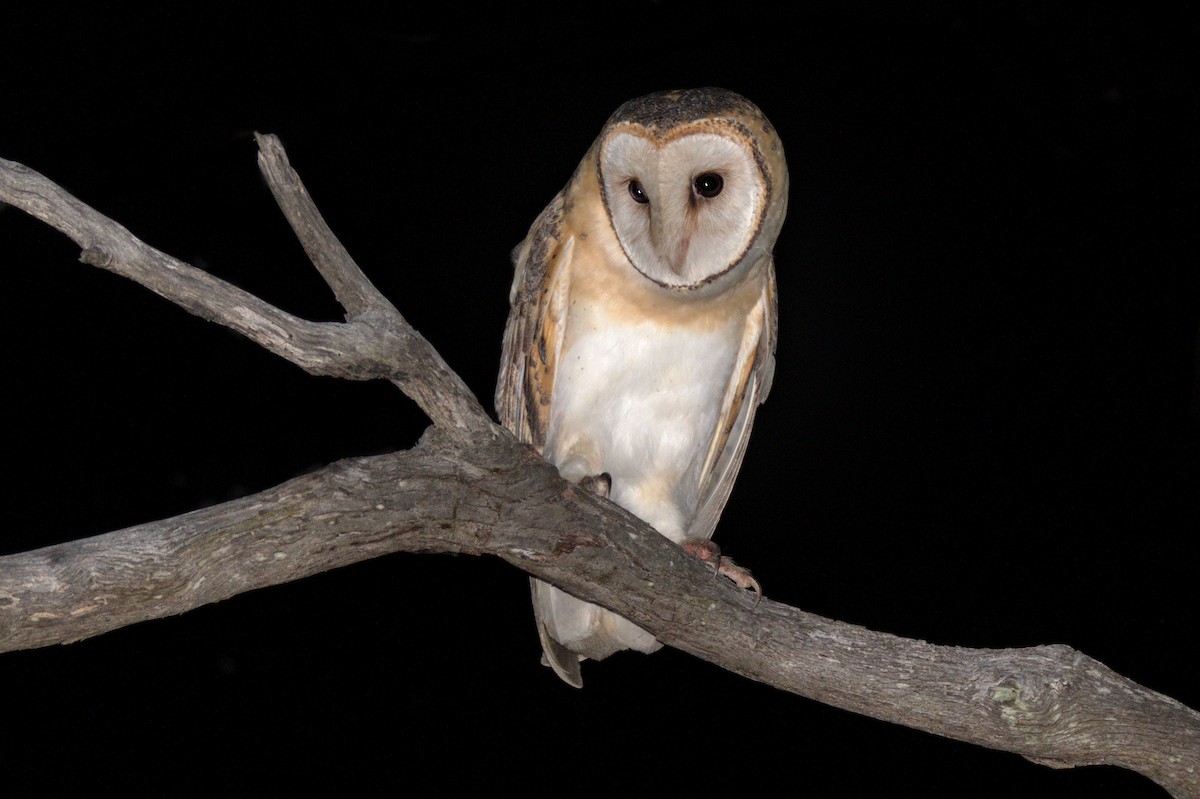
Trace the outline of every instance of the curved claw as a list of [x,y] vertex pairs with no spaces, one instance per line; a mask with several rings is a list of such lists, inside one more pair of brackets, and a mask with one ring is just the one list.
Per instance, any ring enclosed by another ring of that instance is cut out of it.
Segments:
[[731,558],[722,558],[717,570],[740,588],[755,591],[755,607],[762,600],[762,591],[761,586],[748,569],[737,565]]
[[755,607],[760,602],[763,594],[760,583],[754,578],[749,570],[736,564],[732,559],[721,555],[719,546],[709,539],[690,539],[681,544],[684,550],[705,562],[712,564],[714,572],[714,578],[719,574],[724,576],[740,588],[747,590],[753,590],[755,594]]

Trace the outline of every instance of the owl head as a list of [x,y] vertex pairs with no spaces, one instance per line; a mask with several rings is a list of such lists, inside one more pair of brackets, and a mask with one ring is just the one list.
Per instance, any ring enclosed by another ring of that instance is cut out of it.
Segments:
[[597,171],[605,210],[620,247],[634,268],[651,281],[675,290],[702,287],[771,252],[786,212],[788,174],[782,146],[774,129],[757,107],[738,94],[717,87],[655,93],[624,103],[609,119],[590,153]]

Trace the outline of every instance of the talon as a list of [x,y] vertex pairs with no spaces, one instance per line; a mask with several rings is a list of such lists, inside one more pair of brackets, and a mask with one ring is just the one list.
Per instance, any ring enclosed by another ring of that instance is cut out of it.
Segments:
[[682,548],[687,552],[712,565],[715,579],[717,575],[723,575],[738,587],[745,590],[753,590],[755,594],[755,607],[761,601],[762,595],[761,586],[748,569],[740,566],[730,558],[721,555],[719,546],[709,539],[689,539],[682,544]]
[[719,546],[709,539],[688,539],[682,546],[683,550],[696,557],[713,568],[714,577],[720,573],[721,554]]
[[755,594],[755,607],[761,601],[762,595],[761,586],[748,569],[737,565],[731,558],[723,558],[719,567],[719,571],[736,585],[745,590],[753,590]]
[[588,476],[583,478],[578,482],[581,487],[602,498],[608,498],[611,490],[612,479],[610,474],[606,472],[596,475]]

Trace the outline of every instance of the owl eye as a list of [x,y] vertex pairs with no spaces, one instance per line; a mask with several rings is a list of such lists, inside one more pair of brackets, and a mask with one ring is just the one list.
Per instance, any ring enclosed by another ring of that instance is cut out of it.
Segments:
[[723,188],[723,178],[718,173],[705,173],[696,177],[693,182],[693,187],[695,191],[699,196],[710,199],[719,195]]
[[642,185],[638,180],[634,179],[629,181],[628,185],[628,189],[631,196],[638,204],[648,204],[650,201]]

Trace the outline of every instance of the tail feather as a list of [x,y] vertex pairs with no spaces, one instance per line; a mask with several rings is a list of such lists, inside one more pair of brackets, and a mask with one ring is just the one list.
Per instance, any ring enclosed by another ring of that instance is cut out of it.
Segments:
[[654,652],[662,646],[651,634],[623,618],[601,607],[578,599],[544,582],[530,578],[535,619],[543,649],[543,662],[548,665],[568,684],[578,688],[583,686],[579,663],[584,659],[601,660],[620,650],[631,649],[647,653]]

